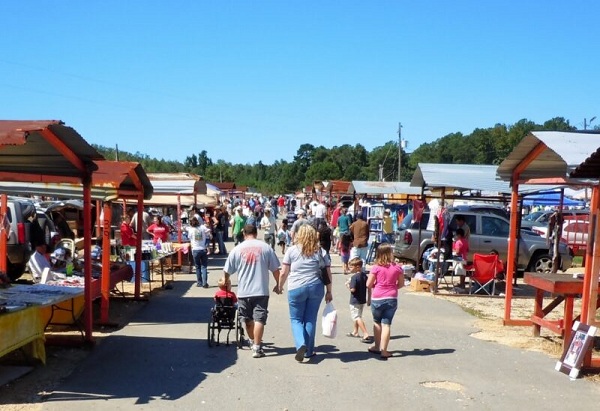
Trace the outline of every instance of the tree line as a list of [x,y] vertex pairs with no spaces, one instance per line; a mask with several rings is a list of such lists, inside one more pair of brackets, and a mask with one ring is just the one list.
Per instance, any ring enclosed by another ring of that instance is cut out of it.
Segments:
[[[151,158],[144,154],[137,152],[133,154],[97,145],[93,145],[106,159],[118,159],[122,161],[138,161],[148,173],[185,172],[201,175],[209,182],[234,182],[239,186],[247,186],[266,194],[290,193],[312,184],[314,180],[358,180],[377,181],[381,175],[385,181],[398,181],[398,141],[388,141],[383,145],[375,148],[370,152],[361,144],[352,145],[346,144],[329,148],[307,144],[300,145],[292,161],[278,160],[271,165],[265,165],[260,161],[254,165],[246,164],[234,164],[220,159],[214,162],[205,150],[187,157],[183,162]],[[476,129],[466,136],[459,132],[449,134],[430,143],[423,143],[411,153],[401,150],[401,181],[410,181],[418,163],[490,164],[500,164],[521,140],[531,131],[573,131],[577,128],[571,125],[567,119],[556,117],[540,124],[524,119],[511,125],[497,124],[492,127]]]

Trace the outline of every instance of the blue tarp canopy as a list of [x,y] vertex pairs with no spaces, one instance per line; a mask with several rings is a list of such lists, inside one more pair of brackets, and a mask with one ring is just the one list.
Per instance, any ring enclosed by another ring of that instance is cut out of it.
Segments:
[[[523,204],[527,206],[543,205],[544,206],[559,206],[560,202],[561,192],[554,192],[552,193],[548,193],[529,195],[525,196],[524,199]],[[563,206],[584,206],[586,201],[575,200],[564,196],[563,201]]]

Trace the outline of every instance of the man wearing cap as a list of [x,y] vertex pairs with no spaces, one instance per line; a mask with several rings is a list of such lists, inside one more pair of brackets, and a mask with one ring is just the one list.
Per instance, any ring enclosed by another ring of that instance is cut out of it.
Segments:
[[303,208],[299,208],[296,212],[297,218],[292,225],[290,230],[291,232],[292,243],[294,242],[295,236],[301,226],[305,224],[309,224],[309,222],[306,218],[306,212]]

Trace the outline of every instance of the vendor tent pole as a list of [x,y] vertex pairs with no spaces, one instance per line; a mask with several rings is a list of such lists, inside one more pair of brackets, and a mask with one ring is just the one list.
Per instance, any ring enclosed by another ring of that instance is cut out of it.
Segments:
[[[182,231],[181,210],[181,202],[180,195],[178,192],[177,197],[177,213],[179,221],[177,232],[177,240],[180,245],[182,242]],[[177,254],[178,256],[177,258],[179,268],[180,267],[182,267],[182,251],[180,247]]]
[[91,176],[87,175],[83,180],[84,235],[84,321],[85,341],[93,343],[92,325],[93,321],[92,302],[92,273],[91,250],[92,243],[91,238],[92,231],[91,214]]
[[4,227],[4,223],[8,222],[7,215],[7,194],[0,194],[0,256],[3,256],[0,259],[0,273],[7,274],[7,241],[9,233],[6,229],[10,227]]
[[588,235],[588,247],[586,248],[585,263],[585,270],[582,297],[582,307],[581,320],[584,324],[593,325],[598,324],[595,320],[595,315],[597,304],[599,274],[600,272],[600,244],[597,243],[600,238],[600,223],[599,219],[600,213],[600,186],[595,186],[592,191],[590,209],[590,221]]
[[106,201],[103,205],[103,214],[102,251],[102,274],[100,279],[101,283],[101,311],[100,322],[103,324],[108,324],[109,312],[110,284],[110,279],[111,275],[110,271],[111,242],[110,236],[112,216],[112,207],[110,202]]
[[513,291],[513,286],[512,281],[516,272],[517,264],[519,231],[518,226],[519,213],[518,202],[519,193],[518,192],[520,175],[547,147],[545,144],[540,142],[530,151],[512,171],[511,181],[512,183],[510,218],[510,230],[507,256],[506,279],[505,308],[503,325],[531,325],[531,320],[511,320],[511,311]]
[[136,242],[135,265],[135,279],[134,294],[134,298],[138,299],[140,297],[141,279],[141,262],[142,258],[143,218],[144,205],[143,202],[143,194],[138,194],[137,205],[136,232]]

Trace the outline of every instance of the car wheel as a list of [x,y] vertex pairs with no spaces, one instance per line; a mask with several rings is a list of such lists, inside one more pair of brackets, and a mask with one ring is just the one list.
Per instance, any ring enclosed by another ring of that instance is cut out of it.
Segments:
[[415,265],[423,272],[425,272],[427,268],[422,266],[424,259],[424,255],[430,251],[433,247],[433,245],[429,245],[431,246],[427,246],[423,252],[420,257],[420,261]]
[[531,271],[544,273],[548,273],[552,271],[552,259],[550,255],[545,254],[537,256],[531,265]]

